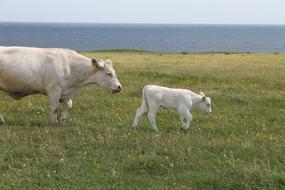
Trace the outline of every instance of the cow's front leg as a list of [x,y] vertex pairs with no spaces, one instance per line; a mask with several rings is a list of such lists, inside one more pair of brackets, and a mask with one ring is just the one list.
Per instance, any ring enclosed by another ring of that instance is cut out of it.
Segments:
[[58,88],[59,89],[54,89],[49,92],[48,93],[49,100],[50,104],[51,123],[53,125],[59,124],[58,123],[58,118],[57,114],[59,103],[60,98],[61,94],[61,90]]
[[62,112],[60,117],[59,120],[59,121],[63,121],[67,119],[69,112],[69,111],[72,107],[72,100],[70,99],[66,99],[62,101],[63,105],[63,112]]
[[186,125],[186,120],[187,122],[186,118],[185,118],[181,115],[180,114],[181,128],[183,131]]

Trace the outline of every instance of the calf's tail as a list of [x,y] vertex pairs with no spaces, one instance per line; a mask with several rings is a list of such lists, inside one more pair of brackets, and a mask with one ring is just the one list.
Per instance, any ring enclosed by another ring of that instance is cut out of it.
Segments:
[[149,109],[149,107],[146,94],[147,88],[147,87],[146,85],[143,89],[143,94],[142,92],[143,98],[143,103],[142,104],[144,105],[142,105],[146,110],[147,112]]

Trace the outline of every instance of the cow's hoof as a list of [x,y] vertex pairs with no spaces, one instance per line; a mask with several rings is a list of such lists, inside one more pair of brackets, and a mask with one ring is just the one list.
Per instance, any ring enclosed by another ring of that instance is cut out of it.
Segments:
[[0,125],[3,125],[5,123],[4,119],[2,115],[0,115]]
[[61,123],[64,122],[67,118],[67,117],[61,115],[58,120],[60,124]]

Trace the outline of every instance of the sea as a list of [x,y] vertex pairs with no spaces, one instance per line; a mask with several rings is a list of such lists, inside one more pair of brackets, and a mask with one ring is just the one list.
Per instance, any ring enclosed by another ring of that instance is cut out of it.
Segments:
[[26,46],[52,48],[56,47],[61,48],[67,48],[81,51],[104,50],[141,50],[167,52],[276,52],[285,52],[285,25],[200,25],[168,24],[92,24],[70,23],[0,23],[0,46]]

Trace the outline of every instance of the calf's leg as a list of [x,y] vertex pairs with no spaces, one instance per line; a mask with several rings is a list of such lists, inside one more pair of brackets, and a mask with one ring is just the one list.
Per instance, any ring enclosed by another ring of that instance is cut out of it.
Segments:
[[[189,111],[188,108],[184,107],[179,108],[178,110],[180,114],[181,118],[183,118],[182,121],[182,127],[180,127],[184,130],[188,129],[191,123],[192,119],[192,115]],[[184,122],[184,119],[186,119],[186,122]]]
[[157,127],[155,117],[156,117],[156,113],[159,107],[158,105],[152,104],[153,105],[149,107],[148,116],[148,117],[153,129],[157,132],[159,132],[158,128]]
[[185,115],[187,122],[186,120],[186,124],[184,128],[185,130],[189,128],[192,121],[192,114],[188,111],[187,110],[186,117]]
[[137,109],[134,121],[132,126],[135,127],[136,127],[143,114],[147,111],[146,110],[142,105],[141,107]]
[[4,124],[5,122],[3,117],[0,113],[0,125]]

